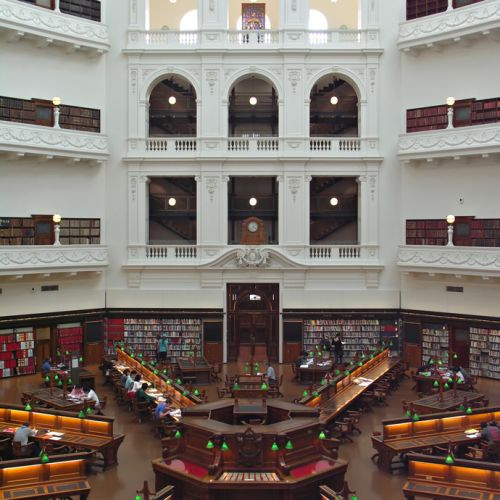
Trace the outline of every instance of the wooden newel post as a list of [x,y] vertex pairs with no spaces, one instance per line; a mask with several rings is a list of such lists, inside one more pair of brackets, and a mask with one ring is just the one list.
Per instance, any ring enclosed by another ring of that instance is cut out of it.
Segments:
[[149,500],[150,496],[155,494],[153,493],[155,492],[150,492],[149,489],[148,481],[147,480],[143,482],[143,487],[141,490],[137,490],[136,493],[138,494],[142,494],[144,500]]

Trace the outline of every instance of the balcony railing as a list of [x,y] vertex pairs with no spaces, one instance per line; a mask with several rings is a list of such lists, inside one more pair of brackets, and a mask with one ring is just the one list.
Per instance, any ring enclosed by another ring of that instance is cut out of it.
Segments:
[[398,266],[405,271],[410,272],[449,274],[458,275],[473,275],[500,276],[500,248],[482,247],[436,246],[407,245],[399,247],[398,256]]
[[491,154],[500,153],[500,122],[497,123],[456,128],[401,134],[399,138],[399,148],[398,155],[401,160],[409,162],[421,160],[430,161],[437,159],[450,158],[459,159],[470,155],[487,157]]
[[[405,52],[423,50],[434,46],[451,42],[457,44],[464,38],[478,36],[489,36],[500,29],[500,0],[483,0],[466,6],[462,6],[464,2],[454,2],[450,2],[450,7],[443,12],[402,22],[399,29],[398,47]],[[454,5],[461,5],[455,9]]]
[[289,138],[271,137],[239,137],[217,138],[175,137],[151,137],[147,138],[133,138],[128,141],[128,158],[145,157],[185,157],[189,158],[216,157],[238,157],[247,156],[249,152],[256,157],[341,157],[345,158],[368,157],[378,157],[378,138],[338,137]]
[[[256,246],[248,247],[237,245],[216,246],[190,245],[146,245],[142,246],[132,245],[129,249],[128,267],[152,265],[179,266],[198,266],[209,265],[227,256],[229,260],[233,260],[237,268],[240,251],[255,251],[257,255],[268,255],[267,259],[283,259],[296,265],[307,267],[312,266],[379,266],[378,247],[365,245],[297,246],[290,247],[274,245],[270,246]],[[263,262],[262,268],[269,263]]]
[[369,30],[363,29],[357,30],[342,29],[338,30],[313,31],[307,30],[209,30],[187,31],[161,30],[128,30],[128,42],[126,51],[137,51],[152,50],[157,51],[188,50],[208,48],[218,50],[234,49],[239,50],[274,50],[292,47],[298,49],[351,50],[375,49],[379,47],[379,34],[377,29]]
[[94,160],[100,162],[104,161],[108,155],[108,139],[104,134],[34,125],[23,124],[14,122],[0,121],[0,152],[11,153],[12,159],[17,159],[26,155],[36,155],[47,159],[60,158],[72,159],[76,161],[83,160]]
[[107,247],[103,245],[82,245],[54,246],[39,245],[35,246],[0,246],[0,275],[16,275],[65,272],[78,272],[101,271],[108,265]]
[[[64,45],[67,50],[84,50],[96,54],[101,54],[109,50],[110,45],[107,25],[96,21],[64,13],[59,10],[52,10],[16,0],[0,0],[0,28],[8,32],[6,37],[7,41],[16,41],[25,37],[36,41],[39,47],[55,44]],[[63,10],[66,3],[62,2],[61,6]]]

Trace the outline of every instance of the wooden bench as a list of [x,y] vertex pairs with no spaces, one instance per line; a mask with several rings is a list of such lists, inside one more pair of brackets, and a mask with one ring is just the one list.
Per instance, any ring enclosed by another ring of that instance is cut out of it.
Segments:
[[457,500],[463,499],[500,500],[500,464],[459,459],[450,464],[446,464],[443,458],[417,454],[408,454],[409,463],[408,480],[403,487],[403,493],[408,500],[413,500],[417,497]]
[[87,498],[91,490],[86,474],[89,453],[75,453],[77,454],[57,455],[50,457],[50,463],[41,463],[39,458],[33,458],[0,462],[0,500],[23,500],[44,499],[77,496],[82,500]]
[[406,418],[382,421],[383,430],[373,434],[371,443],[377,452],[372,458],[378,456],[378,466],[387,471],[391,471],[393,458],[397,455],[404,456],[408,453],[438,446],[457,445],[471,445],[480,440],[480,435],[470,439],[464,432],[468,429],[475,429],[480,430],[481,423],[500,420],[500,407],[492,407],[472,410],[472,414],[465,414],[461,412],[451,412],[425,415],[416,421]]
[[[77,450],[89,450],[100,453],[102,460],[95,463],[104,469],[118,464],[117,455],[118,449],[125,436],[121,434],[113,435],[113,425],[114,419],[109,417],[89,415],[84,418],[79,418],[76,413],[53,410],[38,409],[34,411],[28,411],[19,405],[0,404],[0,436],[12,436],[16,428],[21,426],[25,422],[29,422],[30,427],[39,430],[38,434],[32,438],[39,442],[41,447],[50,444],[64,445]],[[45,430],[56,431],[62,433],[61,439],[53,440],[43,432]]]

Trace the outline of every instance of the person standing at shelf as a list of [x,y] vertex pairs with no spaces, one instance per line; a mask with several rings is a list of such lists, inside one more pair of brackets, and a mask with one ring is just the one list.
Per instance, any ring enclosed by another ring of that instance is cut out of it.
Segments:
[[42,365],[42,375],[45,376],[50,372],[51,368],[51,358],[45,358]]
[[342,364],[343,356],[343,344],[341,339],[339,335],[335,335],[334,340],[333,338],[332,346],[335,358],[335,363],[338,364]]
[[265,364],[267,367],[266,374],[268,381],[269,385],[275,385],[276,383],[276,376],[274,368],[271,365],[269,361],[268,360]]
[[163,362],[167,361],[166,360],[167,354],[168,343],[167,339],[163,336],[160,337],[158,341],[158,361]]

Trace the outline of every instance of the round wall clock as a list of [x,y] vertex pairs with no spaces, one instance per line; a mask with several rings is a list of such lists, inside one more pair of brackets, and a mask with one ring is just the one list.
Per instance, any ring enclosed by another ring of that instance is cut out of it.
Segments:
[[247,227],[249,231],[253,233],[257,231],[258,230],[258,226],[257,222],[253,221],[249,222]]

